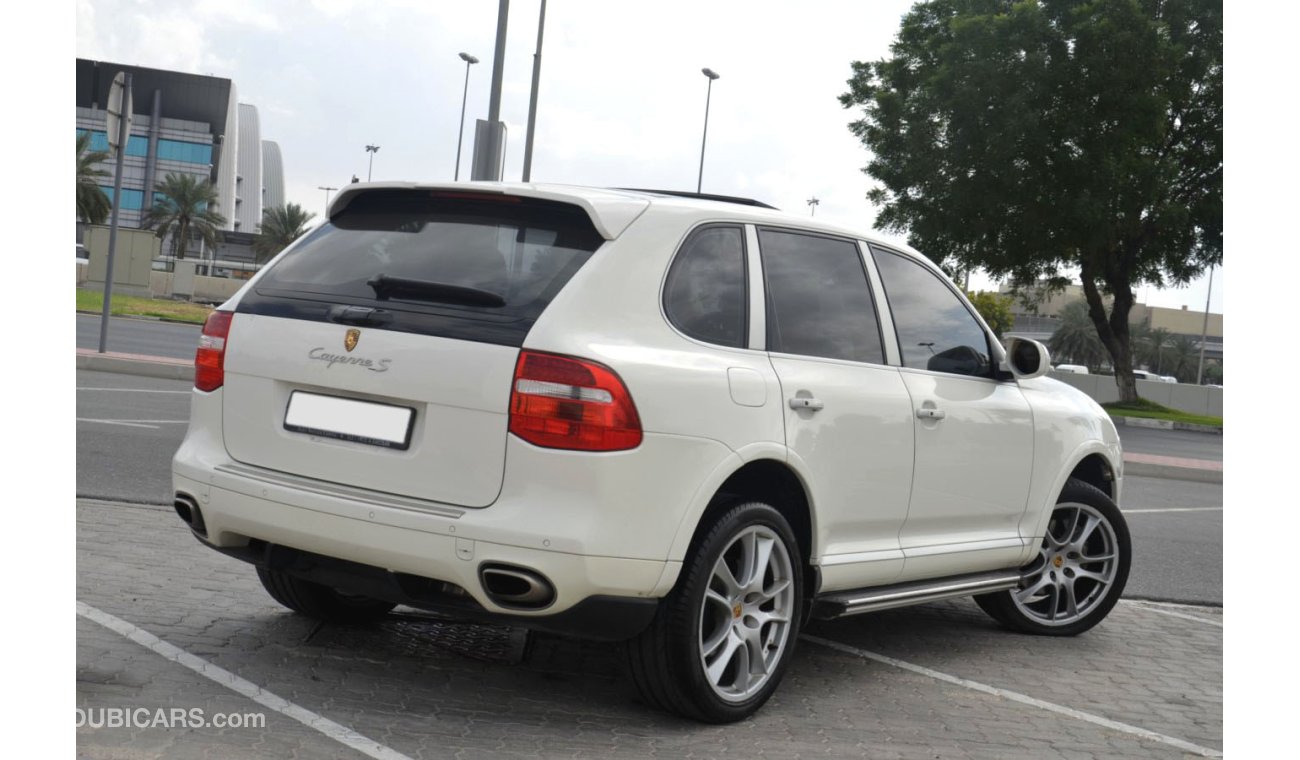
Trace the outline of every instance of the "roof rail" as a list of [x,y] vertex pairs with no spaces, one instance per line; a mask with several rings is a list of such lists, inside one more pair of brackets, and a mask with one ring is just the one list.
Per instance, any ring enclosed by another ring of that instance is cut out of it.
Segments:
[[753,199],[731,196],[699,193],[686,191],[633,188],[615,188],[613,189],[659,195],[707,200],[731,203],[775,210],[780,210],[766,203]]

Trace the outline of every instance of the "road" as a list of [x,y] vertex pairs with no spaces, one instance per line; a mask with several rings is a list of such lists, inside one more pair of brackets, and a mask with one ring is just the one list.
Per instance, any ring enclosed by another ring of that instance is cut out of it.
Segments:
[[1125,451],[1129,452],[1160,455],[1174,457],[1221,461],[1223,457],[1223,435],[1188,431],[1164,430],[1131,426],[1118,426],[1118,430]]
[[[84,497],[166,505],[171,503],[170,459],[184,435],[189,409],[189,383],[83,370],[77,373],[78,458],[77,494]],[[1126,478],[1122,506],[1126,511],[1136,550],[1127,596],[1192,603],[1223,604],[1222,571],[1222,485],[1132,476]],[[1121,427],[1124,435],[1140,430],[1141,441],[1148,449],[1169,450],[1194,445],[1181,442],[1187,435],[1213,439],[1201,448],[1221,447],[1221,436]],[[1168,445],[1159,443],[1161,434],[1172,438]]]
[[[187,359],[193,359],[201,327],[192,325],[143,319],[112,317],[109,324],[109,333],[106,351]],[[77,318],[77,348],[97,349],[99,341],[100,316],[78,313]]]
[[77,494],[115,500],[160,504],[171,504],[170,461],[183,437],[188,421],[191,385],[187,382],[83,370],[77,372]]

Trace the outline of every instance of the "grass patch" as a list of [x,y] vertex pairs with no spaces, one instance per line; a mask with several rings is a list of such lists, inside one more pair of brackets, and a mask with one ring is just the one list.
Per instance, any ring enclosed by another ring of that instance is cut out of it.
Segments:
[[[115,316],[139,316],[156,317],[198,324],[202,324],[212,309],[207,306],[185,302],[137,297],[114,294],[111,304],[111,314]],[[76,289],[77,310],[102,313],[103,305],[103,296],[101,292],[92,290]]]
[[1101,405],[1113,416],[1136,417],[1211,426],[1222,428],[1223,424],[1222,417],[1191,414],[1161,405],[1147,399],[1140,398],[1135,402],[1113,402]]

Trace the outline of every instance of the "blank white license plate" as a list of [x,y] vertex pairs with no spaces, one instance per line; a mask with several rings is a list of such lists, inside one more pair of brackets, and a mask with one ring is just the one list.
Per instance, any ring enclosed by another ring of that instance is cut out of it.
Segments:
[[295,391],[291,394],[283,425],[287,430],[390,448],[405,450],[409,447],[414,415],[414,409],[372,402]]

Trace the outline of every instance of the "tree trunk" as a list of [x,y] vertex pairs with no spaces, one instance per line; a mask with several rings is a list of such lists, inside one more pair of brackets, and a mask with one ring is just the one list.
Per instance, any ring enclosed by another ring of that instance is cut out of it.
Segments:
[[1119,277],[1109,278],[1107,285],[1113,296],[1112,308],[1108,316],[1092,268],[1086,264],[1081,269],[1081,279],[1091,318],[1101,341],[1111,356],[1117,388],[1122,402],[1137,402],[1138,397],[1133,369],[1129,332],[1128,318],[1134,301],[1134,295],[1127,279]]

